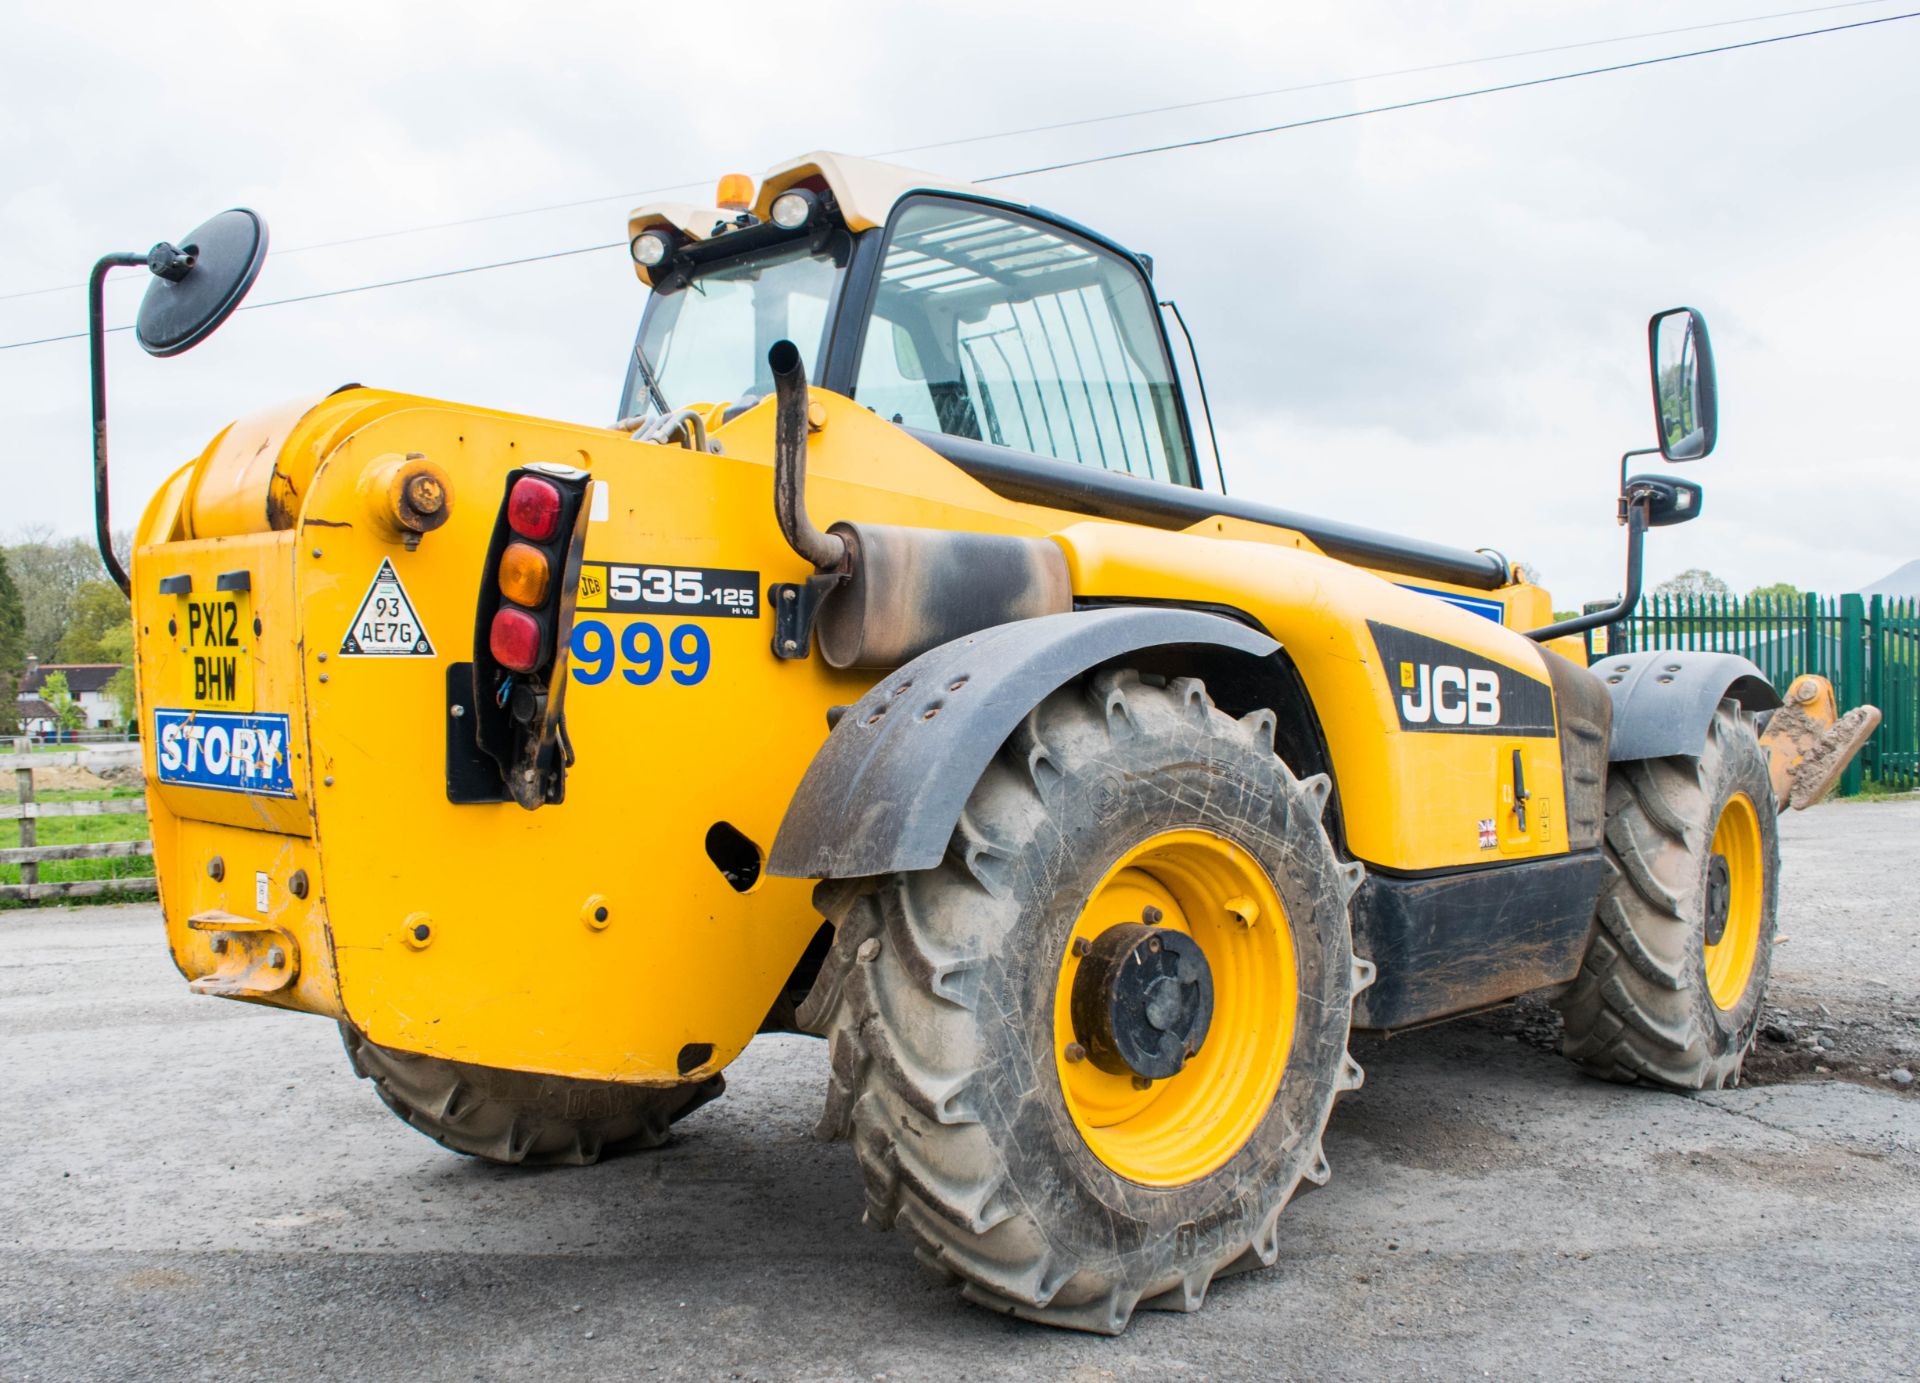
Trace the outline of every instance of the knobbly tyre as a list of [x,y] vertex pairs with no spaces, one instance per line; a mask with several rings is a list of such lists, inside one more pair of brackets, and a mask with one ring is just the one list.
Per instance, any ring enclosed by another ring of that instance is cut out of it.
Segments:
[[[900,1230],[975,1303],[1047,1324],[1118,1333],[1137,1308],[1195,1310],[1215,1277],[1273,1262],[1287,1201],[1330,1175],[1321,1140],[1337,1096],[1361,1084],[1349,1032],[1398,1030],[1546,990],[1566,1015],[1566,1054],[1597,1076],[1691,1090],[1728,1084],[1755,1034],[1774,936],[1778,810],[1818,800],[1872,725],[1805,678],[1785,708],[1754,666],[1727,652],[1653,652],[1587,661],[1582,641],[1636,602],[1643,531],[1700,513],[1697,484],[1621,470],[1618,517],[1629,535],[1624,599],[1585,618],[1553,625],[1549,596],[1503,559],[1292,513],[1208,490],[1147,259],[1083,227],[968,185],[820,153],[720,187],[715,206],[651,204],[631,217],[632,259],[650,290],[614,428],[556,423],[352,385],[239,419],[159,489],[141,516],[129,578],[108,546],[103,355],[95,338],[96,506],[105,561],[134,599],[149,800],[169,946],[193,990],[333,1019],[354,1067],[400,1117],[452,1150],[504,1163],[574,1163],[662,1142],[760,1031],[821,1034],[832,1055],[820,1135],[850,1143],[865,1177],[867,1222]],[[175,246],[102,259],[92,294],[117,264],[153,271],[136,336],[155,355],[189,349],[238,304],[266,253],[260,218],[232,210]],[[1681,308],[1650,324],[1659,451],[1674,462],[1705,457],[1715,442],[1714,370],[1703,320]]]

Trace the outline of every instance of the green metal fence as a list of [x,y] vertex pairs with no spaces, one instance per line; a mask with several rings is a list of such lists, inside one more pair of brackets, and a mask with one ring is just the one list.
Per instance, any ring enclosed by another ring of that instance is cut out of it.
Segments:
[[1616,653],[1661,648],[1734,652],[1753,660],[1782,694],[1797,674],[1815,672],[1831,680],[1842,712],[1863,704],[1876,704],[1884,713],[1881,728],[1841,781],[1840,794],[1857,794],[1868,781],[1890,789],[1910,790],[1920,786],[1920,598],[1809,594],[1797,599],[1654,595],[1643,598],[1634,616],[1610,628],[1607,651]]

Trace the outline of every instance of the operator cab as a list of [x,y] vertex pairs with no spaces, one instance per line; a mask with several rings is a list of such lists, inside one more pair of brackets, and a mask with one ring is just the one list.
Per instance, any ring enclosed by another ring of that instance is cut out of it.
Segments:
[[627,373],[619,416],[635,425],[689,406],[735,413],[773,391],[766,355],[776,340],[789,339],[801,350],[809,378],[909,430],[952,460],[985,447],[1198,489],[1192,435],[1144,260],[1094,233],[974,189],[889,166],[818,153],[769,174],[751,211],[744,177],[723,179],[721,206],[710,209],[673,205],[642,209],[631,220],[636,268],[653,289]]

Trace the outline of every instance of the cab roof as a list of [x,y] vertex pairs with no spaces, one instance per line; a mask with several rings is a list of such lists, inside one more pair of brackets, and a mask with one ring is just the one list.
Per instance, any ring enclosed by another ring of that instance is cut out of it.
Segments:
[[[818,150],[775,166],[762,175],[751,211],[757,220],[766,221],[775,198],[792,188],[830,189],[846,227],[856,233],[885,224],[895,204],[911,192],[928,191],[959,193],[1015,207],[985,187],[894,164]],[[710,239],[720,225],[730,227],[738,211],[681,202],[656,202],[642,205],[629,216],[629,241],[650,226],[665,223],[693,240]],[[641,281],[652,285],[647,267],[634,265]]]

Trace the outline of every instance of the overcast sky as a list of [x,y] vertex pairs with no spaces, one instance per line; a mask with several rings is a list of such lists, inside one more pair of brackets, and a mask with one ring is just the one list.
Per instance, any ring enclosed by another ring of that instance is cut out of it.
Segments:
[[[1920,553],[1915,321],[1920,319],[1920,18],[1718,56],[1004,182],[1001,191],[1098,227],[1150,255],[1198,338],[1235,493],[1533,562],[1564,607],[1618,589],[1622,546],[1611,508],[1619,452],[1653,441],[1644,326],[1651,311],[1685,302],[1709,316],[1722,384],[1720,450],[1685,473],[1708,487],[1703,519],[1650,538],[1651,577],[1705,565],[1741,588],[1778,579],[1832,592],[1859,587]],[[1128,4],[731,4],[716,8],[632,4],[329,4],[14,6],[0,53],[0,293],[78,283],[97,254],[175,238],[221,207],[249,204],[269,220],[274,248],[253,301],[623,239],[633,194],[824,149],[865,153],[1309,83],[1314,89],[902,154],[899,162],[968,177],[1918,9],[1882,2],[1394,77],[1371,74],[1782,12],[1793,0],[1575,0],[1571,3]],[[158,482],[236,415],[350,380],[556,418],[609,422],[644,293],[619,250],[242,314],[187,356],[153,361],[121,333],[108,345],[116,517],[127,526]],[[28,524],[89,533],[86,344],[74,341],[0,353],[0,542]],[[85,328],[83,290],[0,299],[0,343]],[[326,249],[321,242],[587,198],[596,204]],[[109,323],[129,321],[145,274],[130,270],[108,296]]]

